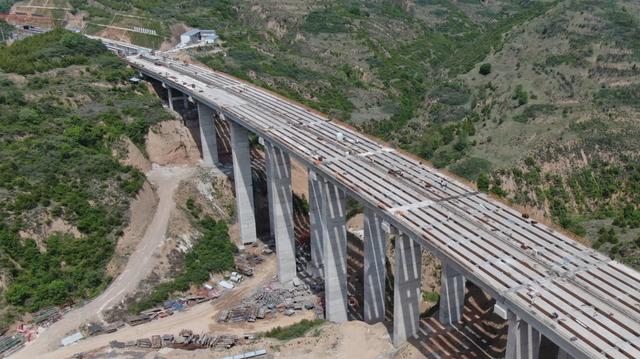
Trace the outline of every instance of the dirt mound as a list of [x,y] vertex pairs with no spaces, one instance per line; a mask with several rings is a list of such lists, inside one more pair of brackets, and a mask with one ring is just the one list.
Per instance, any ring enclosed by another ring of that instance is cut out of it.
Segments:
[[161,165],[168,165],[172,164],[176,165],[193,164],[197,164],[200,160],[200,154],[196,143],[187,128],[179,120],[163,121],[152,128],[147,135],[146,140],[146,147],[149,158],[152,162]]

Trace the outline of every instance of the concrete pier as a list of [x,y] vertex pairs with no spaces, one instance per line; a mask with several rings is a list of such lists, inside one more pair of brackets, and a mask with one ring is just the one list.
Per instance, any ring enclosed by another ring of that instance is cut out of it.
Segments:
[[462,319],[464,307],[465,285],[465,280],[464,276],[456,271],[444,261],[442,270],[440,299],[439,312],[439,321],[446,326],[452,326],[458,324]]
[[235,186],[237,209],[237,216],[239,224],[241,240],[243,244],[252,243],[256,241],[256,232],[254,206],[253,189],[251,168],[250,151],[248,136],[248,131],[241,126],[230,121],[230,133],[232,150],[233,168]]
[[505,359],[538,359],[539,354],[540,342],[541,337],[539,332],[533,328],[526,322],[518,317],[515,313],[508,311],[508,335]]
[[169,108],[172,110],[174,110],[173,101],[173,96],[172,89],[170,86],[166,85],[165,86],[167,90],[168,96],[168,100]]
[[278,276],[280,283],[286,283],[296,278],[295,243],[291,181],[291,165],[289,155],[269,142],[265,144],[268,155],[268,160],[267,165],[269,169],[268,188],[269,200],[271,204],[273,229],[276,245],[276,252],[278,263]]
[[321,221],[323,244],[324,276],[325,290],[325,309],[326,319],[333,322],[347,322],[347,272],[346,268],[347,254],[346,219],[346,200],[345,193],[339,189],[332,183],[318,177],[321,184]]
[[323,276],[323,261],[322,257],[323,253],[323,244],[321,212],[321,184],[314,171],[309,170],[308,176],[309,196],[309,227],[311,256],[312,272],[314,276]]
[[416,335],[419,327],[419,317],[420,313],[419,308],[421,293],[421,249],[420,245],[407,235],[399,232],[395,241],[395,266],[394,289],[394,304],[393,343],[396,347],[405,342],[408,338]]
[[[271,190],[267,184],[267,194],[269,215],[269,219],[270,237],[275,239],[275,235],[274,228],[275,228],[274,221],[274,215],[273,204],[270,195]],[[262,145],[265,146],[264,156],[265,154],[265,162],[267,165],[265,167],[266,175],[268,184],[272,176],[270,167],[268,164],[270,162],[269,155],[269,151],[266,150],[266,146],[264,140],[260,139]]]
[[218,156],[216,132],[213,115],[213,109],[199,102],[197,104],[198,114],[202,152],[202,157],[204,165],[212,167],[219,163]]
[[386,253],[387,235],[381,225],[383,220],[371,209],[365,206],[364,213],[364,320],[370,323],[383,321],[385,314],[385,290],[386,268]]

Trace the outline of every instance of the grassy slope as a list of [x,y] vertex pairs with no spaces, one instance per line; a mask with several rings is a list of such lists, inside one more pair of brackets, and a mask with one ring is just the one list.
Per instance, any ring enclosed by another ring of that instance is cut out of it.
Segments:
[[[49,33],[28,38],[0,51],[0,265],[7,287],[3,296],[14,308],[5,311],[14,314],[22,310],[35,310],[48,305],[70,302],[96,295],[110,280],[105,274],[105,267],[111,256],[117,238],[126,224],[128,204],[144,182],[144,175],[133,168],[121,165],[112,151],[122,137],[127,135],[140,146],[149,125],[167,117],[157,99],[142,86],[133,86],[126,82],[132,71],[99,43],[65,31],[57,30]],[[24,234],[34,232],[60,218],[79,230],[81,237],[77,239],[65,234],[54,234],[38,242]]]

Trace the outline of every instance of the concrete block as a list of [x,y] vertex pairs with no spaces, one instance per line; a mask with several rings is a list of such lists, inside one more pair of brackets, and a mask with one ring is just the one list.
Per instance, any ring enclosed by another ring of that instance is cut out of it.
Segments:
[[398,233],[395,243],[395,267],[394,290],[394,312],[393,335],[393,343],[396,347],[402,344],[410,337],[414,336],[418,333],[419,323],[421,292],[421,249],[420,245],[406,234]]
[[256,233],[254,203],[249,141],[248,138],[248,131],[241,126],[233,122],[230,122],[230,133],[232,150],[233,168],[237,208],[237,215],[240,231],[241,240],[243,244],[254,243],[256,240]]
[[325,288],[325,307],[326,319],[333,322],[347,322],[347,273],[346,266],[347,256],[346,201],[345,193],[333,184],[322,179],[318,178],[321,183],[321,209],[322,213],[321,218],[323,245],[324,276]]
[[444,261],[443,263],[439,312],[439,321],[446,326],[452,326],[458,324],[462,319],[464,308],[465,282],[464,276],[456,271]]
[[213,115],[214,110],[202,103],[198,102],[197,106],[198,110],[198,114],[202,152],[203,165],[213,167],[219,163],[218,158],[217,141],[216,130]]
[[507,315],[508,319],[508,332],[507,345],[505,359],[538,359],[541,338],[540,333],[526,322],[517,317],[515,313],[508,311]]
[[276,245],[276,253],[278,261],[278,276],[280,283],[286,283],[296,278],[295,243],[291,181],[291,167],[289,155],[271,143],[267,143],[265,147],[268,153],[268,160],[267,165],[269,169],[268,188],[269,200],[271,204],[272,213],[273,229]]
[[496,303],[494,306],[493,312],[503,319],[506,320],[508,319],[508,312],[506,308]]
[[382,220],[374,211],[365,206],[364,215],[364,318],[366,322],[378,322],[384,320],[385,312],[385,289],[386,267],[386,249],[387,237],[382,227]]

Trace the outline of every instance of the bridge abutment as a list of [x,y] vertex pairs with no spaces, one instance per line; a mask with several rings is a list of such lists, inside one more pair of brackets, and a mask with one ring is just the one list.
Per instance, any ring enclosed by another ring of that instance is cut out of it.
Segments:
[[277,147],[270,143],[266,143],[268,175],[268,190],[270,206],[272,213],[271,217],[276,246],[276,252],[278,263],[278,278],[281,283],[286,283],[296,278],[295,243],[292,194],[291,181],[291,165],[289,155]]
[[233,168],[236,197],[237,211],[237,217],[240,230],[240,234],[242,245],[256,242],[256,233],[253,190],[250,154],[250,148],[247,130],[236,123],[230,122],[230,132],[232,151]]
[[421,289],[421,248],[419,244],[406,234],[398,232],[395,241],[395,263],[394,286],[393,341],[394,346],[398,346],[405,342],[408,338],[415,336],[418,332],[419,324]]
[[217,146],[216,130],[213,116],[214,110],[202,103],[198,102],[197,104],[201,143],[203,164],[210,167],[216,166],[219,162]]
[[365,206],[364,213],[364,315],[365,321],[370,323],[383,321],[385,314],[385,297],[386,261],[386,233],[382,227],[382,219],[371,209]]
[[453,326],[461,322],[464,308],[465,284],[465,277],[445,262],[443,262],[441,281],[441,286],[439,310],[439,321],[446,326]]

